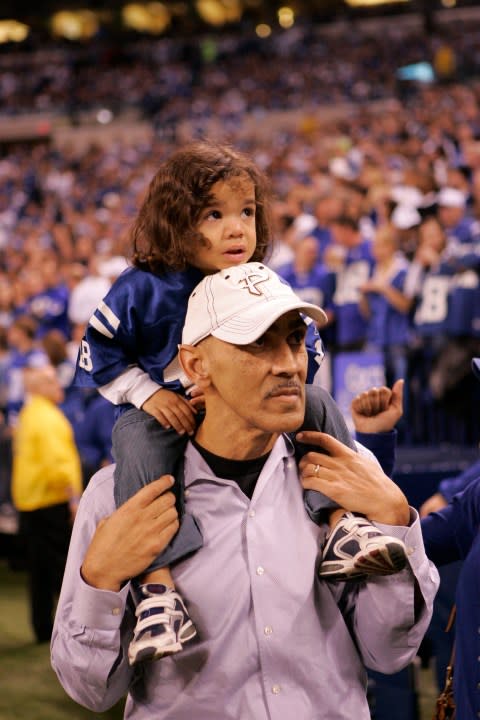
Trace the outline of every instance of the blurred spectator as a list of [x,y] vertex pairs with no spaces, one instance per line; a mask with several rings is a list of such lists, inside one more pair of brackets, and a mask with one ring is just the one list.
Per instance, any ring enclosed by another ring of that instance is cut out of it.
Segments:
[[331,224],[333,220],[341,215],[344,209],[344,200],[340,193],[333,193],[330,189],[317,199],[314,205],[313,214],[316,224],[310,231],[311,235],[317,239],[319,252],[318,255],[319,260],[323,262],[324,255],[326,248],[330,246],[332,242],[332,235]]
[[325,250],[324,261],[327,267],[335,273],[335,290],[333,298],[334,324],[335,337],[334,348],[336,352],[358,351],[364,347],[367,331],[367,322],[361,313],[359,305],[361,294],[361,288],[367,281],[370,275],[374,260],[371,252],[371,242],[363,238],[359,229],[358,221],[346,215],[341,215],[333,220],[331,224],[333,243]]
[[100,260],[95,254],[90,259],[88,266],[88,270],[84,277],[77,282],[71,291],[69,301],[68,314],[71,324],[85,326],[98,304],[105,296],[110,288],[112,283],[110,279],[101,273],[99,268]]
[[16,318],[9,327],[7,331],[8,344],[11,350],[7,372],[7,392],[6,415],[8,427],[14,427],[25,398],[23,379],[23,369],[29,367],[38,367],[48,364],[48,359],[44,351],[39,346],[35,339],[37,329],[37,325],[33,319],[28,316],[23,315]]
[[7,276],[0,274],[0,328],[7,328],[12,323],[15,313],[15,308],[13,287]]
[[55,598],[60,589],[70,538],[72,518],[82,490],[80,459],[75,445],[71,425],[57,406],[63,400],[63,393],[54,368],[48,365],[40,368],[28,368],[24,370],[24,379],[27,398],[19,416],[14,438],[12,497],[20,518],[20,532],[25,544],[32,626],[37,643],[48,642],[51,636]]
[[294,257],[293,261],[278,268],[277,272],[282,277],[293,287],[297,295],[307,302],[319,305],[331,316],[331,309],[335,278],[333,273],[326,268],[319,260],[319,251],[317,239],[310,235],[299,240],[294,248]]
[[383,225],[376,233],[372,243],[372,252],[375,262],[369,279],[360,288],[362,295],[360,302],[360,311],[368,319],[367,336],[367,349],[380,351],[383,355],[387,386],[392,386],[396,380],[407,378],[407,351],[410,333],[409,311],[413,302],[404,292],[404,285],[408,267],[407,259],[398,251],[398,241],[395,230],[392,225]]
[[71,420],[74,432],[76,444],[81,458],[83,484],[85,488],[90,479],[100,468],[113,462],[112,451],[112,431],[115,420],[116,407],[100,395],[96,389],[79,388],[81,396]]
[[[5,329],[0,326],[0,513],[2,506],[11,504],[11,434],[6,423],[6,415],[8,391],[7,378],[7,373],[10,362],[10,353],[7,341],[7,334]],[[2,527],[0,522],[0,532]]]

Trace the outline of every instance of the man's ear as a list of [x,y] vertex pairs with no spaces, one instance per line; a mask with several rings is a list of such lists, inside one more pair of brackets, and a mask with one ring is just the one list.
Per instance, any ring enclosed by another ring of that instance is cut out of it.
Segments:
[[206,387],[209,383],[210,379],[209,375],[207,358],[199,346],[195,346],[180,344],[178,352],[179,360],[182,368],[189,379],[196,385],[201,388]]

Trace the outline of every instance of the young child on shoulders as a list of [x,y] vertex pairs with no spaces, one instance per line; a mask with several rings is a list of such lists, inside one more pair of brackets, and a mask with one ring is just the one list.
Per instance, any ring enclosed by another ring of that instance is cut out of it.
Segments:
[[[115,499],[117,508],[144,485],[165,474],[173,474],[180,526],[175,538],[146,572],[132,583],[132,592],[136,606],[137,623],[129,649],[129,663],[153,659],[179,651],[184,643],[196,636],[196,630],[170,572],[170,565],[202,547],[202,536],[194,518],[184,508],[182,460],[185,446],[201,418],[202,400],[196,388],[188,388],[176,359],[190,293],[204,275],[252,261],[261,263],[271,248],[268,181],[264,175],[248,157],[227,146],[200,141],[175,152],[161,165],[151,182],[132,228],[133,264],[114,283],[91,317],[79,351],[76,376],[77,384],[97,387],[102,395],[119,407],[120,413],[112,434],[115,468]],[[364,529],[365,519],[361,523],[357,552],[348,559],[345,551],[339,561],[339,571],[332,571],[331,563],[326,576],[331,579],[365,576],[365,566]],[[387,543],[376,529],[370,526],[386,557],[383,567],[377,561],[372,565],[371,574],[387,574],[401,569],[397,561],[390,562]],[[322,399],[313,394],[308,396],[305,427],[312,427],[318,410],[323,419],[325,411]],[[345,425],[336,436],[348,444],[352,442]],[[355,532],[349,519],[349,536],[354,540]],[[362,554],[361,573],[356,564],[358,554]],[[337,520],[338,509],[331,514]]]

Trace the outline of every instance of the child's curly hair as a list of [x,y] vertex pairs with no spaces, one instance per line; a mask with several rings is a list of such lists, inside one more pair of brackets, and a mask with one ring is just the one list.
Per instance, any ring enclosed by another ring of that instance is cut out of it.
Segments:
[[157,274],[185,269],[194,255],[195,247],[205,240],[196,228],[202,211],[211,199],[211,188],[216,183],[234,177],[248,176],[255,188],[256,217],[256,249],[251,261],[262,261],[271,247],[272,237],[270,214],[270,190],[268,180],[250,158],[226,145],[204,141],[192,143],[175,152],[164,162],[151,181],[145,198],[131,229],[131,238],[133,249],[133,264],[140,269]]

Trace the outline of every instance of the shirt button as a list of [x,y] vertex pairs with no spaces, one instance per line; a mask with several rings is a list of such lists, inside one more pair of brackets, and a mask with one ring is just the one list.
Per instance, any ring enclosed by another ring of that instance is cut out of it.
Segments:
[[271,689],[273,694],[279,694],[281,691],[281,686],[277,684],[274,684]]
[[190,490],[186,489],[184,492],[184,496],[188,497],[190,494]]
[[273,629],[271,626],[267,625],[264,629],[264,634],[267,636],[271,635],[273,633]]
[[258,566],[256,570],[257,575],[261,576],[262,575],[264,574],[265,570],[262,566]]
[[120,614],[121,610],[119,607],[116,607],[112,609],[112,615],[114,615],[115,616]]
[[413,547],[408,547],[407,549],[407,553],[409,556],[413,554],[415,550],[415,548]]
[[255,510],[250,510],[248,514],[251,518],[255,517],[256,514]]

